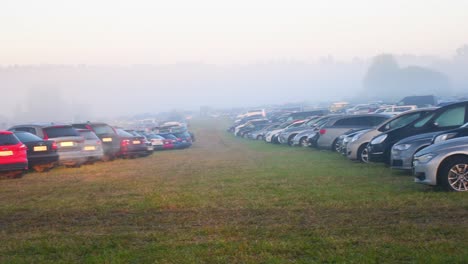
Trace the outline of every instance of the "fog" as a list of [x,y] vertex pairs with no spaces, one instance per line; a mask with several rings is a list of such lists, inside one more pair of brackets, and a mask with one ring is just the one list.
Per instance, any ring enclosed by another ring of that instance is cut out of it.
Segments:
[[[446,96],[466,93],[468,89],[468,80],[466,72],[468,65],[468,45],[453,52],[452,58],[442,59],[436,56],[396,55],[384,55],[391,57],[395,68],[403,73],[400,82],[391,87],[386,84],[398,78],[385,72],[376,77],[376,88],[366,87],[365,78],[371,73],[369,69],[379,63],[377,58],[355,59],[351,61],[339,61],[330,56],[324,57],[314,62],[288,61],[287,60],[252,64],[222,65],[195,63],[156,65],[134,65],[126,66],[104,65],[41,65],[5,66],[0,69],[0,86],[2,90],[2,99],[1,109],[4,120],[27,121],[62,121],[83,120],[176,110],[198,110],[202,105],[218,108],[240,107],[297,102],[312,104],[338,100],[363,101],[368,99],[367,95],[372,95],[372,99],[395,99],[401,96],[427,93]],[[445,84],[438,86],[431,76],[435,74]],[[370,89],[376,89],[373,93]]]

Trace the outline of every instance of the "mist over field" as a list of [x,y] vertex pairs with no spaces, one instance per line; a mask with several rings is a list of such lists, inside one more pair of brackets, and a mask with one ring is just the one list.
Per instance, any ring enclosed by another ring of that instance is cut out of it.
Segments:
[[442,59],[437,57],[405,55],[401,56],[383,55],[367,59],[356,59],[348,62],[338,61],[329,56],[315,62],[281,61],[253,64],[221,65],[197,63],[154,65],[131,65],[125,66],[103,65],[41,65],[5,66],[0,69],[0,84],[4,101],[1,106],[2,115],[7,119],[22,121],[55,120],[60,121],[134,115],[140,113],[152,113],[177,109],[198,110],[200,106],[209,106],[219,108],[242,107],[293,102],[305,102],[310,104],[340,100],[363,101],[367,99],[384,100],[396,100],[401,97],[413,94],[433,94],[441,96],[448,96],[466,93],[468,89],[468,78],[466,72],[468,65],[468,46],[464,46],[456,51],[451,59]]

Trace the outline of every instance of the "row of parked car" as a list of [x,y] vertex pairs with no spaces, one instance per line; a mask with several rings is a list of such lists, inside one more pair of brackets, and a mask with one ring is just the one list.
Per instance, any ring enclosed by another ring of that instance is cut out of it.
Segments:
[[237,136],[279,144],[326,149],[338,152],[352,160],[362,162],[378,162],[383,163],[394,169],[405,170],[413,174],[416,182],[431,185],[439,185],[450,191],[468,191],[468,101],[464,101],[446,105],[441,107],[419,108],[396,114],[368,114],[356,115],[336,114],[316,115],[301,119],[283,119],[274,121],[260,116],[251,116],[236,121],[229,130]]
[[193,133],[189,132],[184,124],[170,124],[155,128],[150,131],[140,131],[110,126],[106,123],[92,122],[85,123],[65,124],[57,124],[51,123],[15,125],[6,131],[0,131],[0,172],[6,176],[15,177],[22,175],[26,170],[31,169],[40,172],[46,171],[58,165],[69,167],[79,167],[84,164],[91,164],[97,161],[109,161],[119,158],[130,158],[150,156],[154,150],[181,149],[190,147],[194,139]]

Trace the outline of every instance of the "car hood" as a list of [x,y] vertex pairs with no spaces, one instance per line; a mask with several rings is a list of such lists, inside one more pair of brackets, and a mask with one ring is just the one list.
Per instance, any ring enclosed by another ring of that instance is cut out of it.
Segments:
[[395,145],[400,144],[411,144],[412,142],[419,141],[432,141],[432,140],[435,135],[441,133],[439,132],[432,132],[430,133],[425,133],[412,136],[405,138],[396,143]]
[[437,144],[434,144],[422,150],[415,154],[415,156],[420,156],[433,152],[437,152],[441,150],[446,150],[450,149],[457,150],[463,150],[468,151],[468,137],[460,137],[462,138],[457,138],[448,140]]

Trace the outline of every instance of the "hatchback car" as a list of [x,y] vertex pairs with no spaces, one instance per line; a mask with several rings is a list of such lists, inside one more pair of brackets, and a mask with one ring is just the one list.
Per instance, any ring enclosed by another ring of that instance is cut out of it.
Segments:
[[351,130],[366,129],[374,127],[382,123],[391,117],[391,116],[383,114],[366,114],[362,115],[345,115],[337,117],[332,118],[320,128],[318,138],[316,141],[317,148],[335,150],[337,141],[339,136]]
[[21,142],[11,131],[0,131],[0,172],[8,172],[7,176],[16,177],[22,175],[28,168],[27,149],[26,145]]
[[148,140],[150,141],[154,149],[154,150],[158,150],[173,149],[174,147],[174,145],[170,139],[167,139],[159,135],[155,134],[151,134],[147,135]]
[[14,132],[23,131],[31,133],[45,140],[51,140],[56,142],[57,146],[57,152],[59,155],[59,164],[69,167],[78,167],[83,164],[86,160],[82,152],[84,141],[83,137],[70,125],[64,124],[59,124],[47,123],[45,124],[28,124],[18,125],[11,128],[9,130]]
[[106,161],[113,160],[120,151],[120,139],[117,133],[114,128],[109,125],[105,123],[95,122],[87,122],[85,123],[78,123],[71,125],[75,128],[80,129],[88,129],[94,132],[101,140],[104,154],[102,160]]
[[416,153],[414,157],[414,170],[415,182],[431,185],[440,185],[450,191],[457,191],[464,192],[468,191],[468,137],[461,137],[432,145]]
[[38,172],[43,172],[49,170],[55,166],[58,162],[59,158],[57,151],[57,142],[49,140],[44,140],[37,136],[27,132],[18,131],[14,132],[15,136],[28,148],[27,153],[29,168],[31,168]]
[[116,131],[120,141],[120,150],[117,154],[117,157],[127,158],[131,158],[147,156],[150,154],[146,145],[145,138],[141,136],[139,137],[131,134],[120,128],[116,128],[115,131]]
[[87,163],[93,163],[93,162],[101,160],[104,154],[101,141],[94,132],[88,129],[77,129],[78,132],[84,139],[83,153]]
[[444,131],[457,128],[468,122],[468,101],[463,101],[465,102],[456,103],[436,109],[429,114],[421,117],[418,119],[405,126],[393,129],[381,134],[373,139],[371,141],[368,146],[370,162],[383,162],[390,164],[391,149],[395,143],[396,143],[400,140],[414,135],[427,133]]

